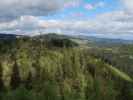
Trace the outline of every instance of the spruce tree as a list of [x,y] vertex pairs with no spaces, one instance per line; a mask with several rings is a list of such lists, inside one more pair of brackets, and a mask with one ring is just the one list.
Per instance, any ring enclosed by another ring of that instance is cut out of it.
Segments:
[[0,90],[1,92],[4,88],[4,83],[2,78],[3,76],[3,70],[1,62],[0,65]]
[[11,88],[14,89],[15,89],[20,86],[21,80],[18,66],[16,61],[15,61],[12,71],[11,79],[10,84]]
[[32,89],[32,82],[33,78],[32,77],[32,73],[30,71],[29,74],[25,82],[25,85],[26,89],[30,89],[28,90]]

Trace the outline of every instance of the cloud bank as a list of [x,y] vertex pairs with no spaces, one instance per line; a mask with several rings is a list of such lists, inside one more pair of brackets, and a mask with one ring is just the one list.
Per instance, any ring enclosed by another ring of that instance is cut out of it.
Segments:
[[125,6],[126,10],[131,13],[132,12],[133,14],[133,0],[121,0]]
[[44,16],[49,14],[50,13],[55,12],[61,8],[62,0],[51,0],[53,1],[47,0],[1,0],[0,3],[0,21],[4,22],[5,21],[9,21],[13,20],[22,16],[28,15],[33,16]]
[[[24,1],[16,0],[3,0],[5,1],[1,1],[0,6],[0,32],[7,32],[11,33],[11,32],[19,34],[26,34],[31,35],[36,34],[40,31],[44,32],[57,32],[71,34],[82,34],[87,35],[92,34],[92,35],[96,34],[100,36],[105,36],[103,35],[110,36],[120,36],[124,37],[125,36],[129,36],[133,35],[133,0],[120,0],[122,1],[123,9],[118,10],[110,12],[103,13],[101,14],[97,14],[96,18],[84,20],[73,20],[75,19],[70,20],[64,19],[66,20],[54,20],[56,19],[51,20],[47,20],[41,19],[36,16],[44,16],[50,13],[56,12],[56,11],[61,9],[62,8],[61,3],[59,0],[54,0],[50,3],[49,0],[33,0],[23,0]],[[67,5],[72,6],[68,3],[71,3],[67,1]],[[103,3],[99,4],[99,5],[103,6]],[[88,8],[92,8],[88,5],[87,6]],[[74,3],[77,0],[73,0]],[[66,1],[61,1],[64,2]]]
[[18,29],[21,32],[25,32],[36,31],[36,32],[41,30],[44,32],[48,32],[48,30],[53,30],[53,32],[56,30],[60,30],[60,32],[70,31],[74,34],[84,33],[84,35],[96,33],[94,34],[106,34],[106,35],[110,34],[114,34],[118,35],[123,34],[133,34],[133,18],[132,14],[129,14],[123,11],[114,11],[116,12],[111,12],[98,15],[95,19],[87,20],[44,20],[37,18],[39,17],[29,16],[24,16],[20,17],[20,19],[13,21],[5,23],[0,24],[0,31],[8,30],[9,32],[17,30],[18,33]]

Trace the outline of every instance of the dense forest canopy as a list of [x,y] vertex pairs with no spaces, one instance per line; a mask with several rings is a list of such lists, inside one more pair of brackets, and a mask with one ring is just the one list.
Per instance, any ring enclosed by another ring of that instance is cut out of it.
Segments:
[[[133,84],[132,69],[130,65],[125,71],[126,66],[131,64],[130,61],[124,62],[124,66],[121,59],[117,59],[121,51],[121,55],[124,55],[124,50],[130,54],[132,53],[133,47],[130,43],[130,45],[122,46],[122,45],[115,47],[112,46],[113,50],[123,48],[119,53],[114,55],[111,48],[107,47],[102,47],[98,50],[96,45],[92,46],[91,42],[86,43],[83,47],[79,42],[75,42],[76,40],[70,38],[49,38],[45,39],[43,38],[27,37],[18,38],[9,40],[0,40],[0,96],[1,100],[132,100],[133,96]],[[83,40],[79,40],[80,42]],[[130,47],[130,49],[126,50]],[[116,60],[114,60],[116,56]]]

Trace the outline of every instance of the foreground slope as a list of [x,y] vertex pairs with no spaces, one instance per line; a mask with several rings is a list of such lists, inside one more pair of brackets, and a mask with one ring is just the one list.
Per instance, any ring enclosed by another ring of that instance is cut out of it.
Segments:
[[[29,38],[21,38],[10,41],[6,40],[1,40],[0,57],[0,86],[1,100],[132,100],[133,96],[132,92],[133,88],[132,77],[123,71],[121,71],[116,67],[107,62],[101,58],[97,57],[90,52],[90,49],[84,48],[81,49],[80,46],[76,45],[70,46],[72,45],[66,45],[66,42],[61,42],[64,43],[63,47],[61,46],[57,46],[56,44],[52,45],[50,43],[54,41],[45,41],[45,39],[36,39],[27,37]],[[76,44],[70,40],[72,39],[67,38],[70,44]],[[61,41],[65,40],[61,38]]]

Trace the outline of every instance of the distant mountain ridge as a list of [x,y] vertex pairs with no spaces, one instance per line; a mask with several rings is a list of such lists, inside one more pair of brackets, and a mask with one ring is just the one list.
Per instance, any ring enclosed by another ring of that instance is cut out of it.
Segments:
[[133,40],[129,40],[119,39],[114,39],[104,38],[90,37],[89,36],[89,40],[95,41],[96,43],[109,44],[133,44]]
[[[44,39],[48,40],[55,39],[74,39],[87,40],[89,42],[93,42],[99,44],[133,44],[133,40],[129,40],[117,39],[101,38],[93,36],[89,36],[77,35],[66,35],[53,33],[49,33],[47,34],[37,35],[30,38],[37,39]],[[26,35],[22,35],[10,34],[0,33],[0,39],[15,39],[21,37],[19,38],[24,37],[30,37]]]
[[45,34],[34,36],[31,38],[42,39],[50,40],[53,39],[67,39],[72,38],[72,36],[66,35],[61,35],[54,33],[47,33],[49,34]]
[[88,36],[78,35],[80,36],[75,36],[80,39],[86,40],[100,44],[133,44],[133,40],[129,40],[119,39],[115,39],[105,38],[101,38],[94,36]]
[[0,33],[0,39],[16,39],[17,37],[21,37],[21,35],[11,34]]

